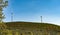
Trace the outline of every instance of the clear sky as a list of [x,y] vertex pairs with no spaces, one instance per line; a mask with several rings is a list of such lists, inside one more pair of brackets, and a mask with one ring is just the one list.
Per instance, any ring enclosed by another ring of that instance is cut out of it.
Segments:
[[4,8],[4,11],[3,11],[5,15],[5,17],[6,17],[4,21],[9,22],[11,21],[11,12],[15,13],[14,14],[13,17],[13,21],[22,21],[35,22],[42,22],[39,20],[41,20],[40,16],[42,16],[43,20],[42,18],[43,22],[47,23],[51,23],[55,24],[60,25],[60,0],[8,0],[9,2],[7,8]]

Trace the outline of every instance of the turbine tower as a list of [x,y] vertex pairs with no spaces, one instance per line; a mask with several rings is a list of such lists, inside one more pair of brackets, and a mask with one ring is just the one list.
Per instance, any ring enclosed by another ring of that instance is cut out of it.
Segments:
[[4,10],[2,9],[8,5],[8,1],[6,0],[0,0],[0,22],[4,22],[1,20],[3,20],[5,16],[4,16],[2,11]]

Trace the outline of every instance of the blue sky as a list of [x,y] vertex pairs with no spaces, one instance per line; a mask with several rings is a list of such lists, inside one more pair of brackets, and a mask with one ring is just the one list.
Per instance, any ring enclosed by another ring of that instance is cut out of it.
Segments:
[[47,23],[51,23],[55,24],[60,25],[60,0],[8,0],[9,2],[7,8],[4,8],[4,11],[3,11],[5,15],[6,19],[5,17],[4,21],[9,22],[11,21],[11,12],[15,13],[13,15],[13,21],[22,21],[35,22],[42,22],[39,20],[41,20],[40,16],[42,16],[43,20],[43,22]]

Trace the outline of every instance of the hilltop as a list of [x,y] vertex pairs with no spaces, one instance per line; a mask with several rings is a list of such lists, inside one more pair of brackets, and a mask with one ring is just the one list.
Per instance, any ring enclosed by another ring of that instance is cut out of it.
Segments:
[[47,23],[43,23],[31,22],[7,22],[5,23],[9,29],[11,28],[20,29],[20,27],[25,28],[31,29],[29,28],[34,29],[40,29],[40,28],[48,30],[60,30],[60,26],[52,24]]

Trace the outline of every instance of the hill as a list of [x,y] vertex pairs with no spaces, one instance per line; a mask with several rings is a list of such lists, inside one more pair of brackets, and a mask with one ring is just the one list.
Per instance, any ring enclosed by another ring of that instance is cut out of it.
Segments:
[[55,25],[53,24],[43,23],[31,22],[7,22],[5,23],[10,30],[10,28],[19,29],[23,28],[27,29],[25,28],[32,29],[40,29],[53,30],[60,30],[60,26]]

